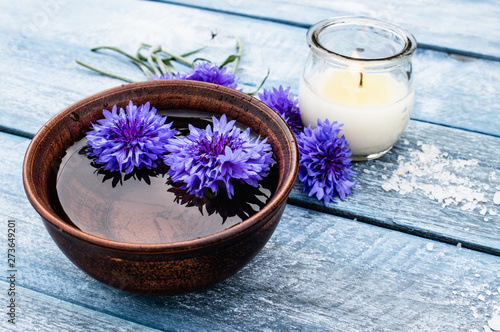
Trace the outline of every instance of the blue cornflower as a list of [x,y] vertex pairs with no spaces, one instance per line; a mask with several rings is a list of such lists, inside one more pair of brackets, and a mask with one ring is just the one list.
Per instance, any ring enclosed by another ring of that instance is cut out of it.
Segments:
[[291,91],[291,86],[285,89],[280,84],[279,89],[274,88],[271,90],[264,89],[262,93],[259,93],[260,100],[276,111],[288,124],[294,133],[298,135],[302,132],[304,128],[299,111],[298,100]]
[[167,74],[163,76],[156,75],[150,78],[150,80],[165,79],[182,79],[200,81],[218,84],[221,85],[236,89],[239,78],[231,72],[225,67],[221,69],[215,64],[207,62],[198,62],[194,64],[194,69],[183,73],[178,73],[174,75]]
[[298,142],[300,157],[298,178],[304,185],[303,192],[308,191],[310,197],[316,195],[317,199],[324,200],[326,207],[330,203],[337,194],[343,201],[347,195],[351,193],[351,189],[356,183],[352,181],[351,176],[356,174],[351,168],[349,155],[350,157],[351,153],[344,136],[339,137],[341,124],[338,124],[335,120],[331,125],[327,118],[324,122],[318,119],[317,126],[312,130],[310,125],[299,135]]
[[164,163],[170,167],[168,174],[172,181],[182,183],[179,189],[186,189],[188,193],[202,198],[206,187],[216,194],[220,186],[225,188],[230,199],[234,194],[234,189],[231,181],[238,181],[257,187],[258,181],[265,177],[272,161],[271,145],[266,143],[267,139],[250,138],[250,128],[243,131],[234,126],[235,120],[227,122],[226,116],[222,115],[219,121],[213,116],[213,129],[209,124],[204,130],[189,125],[190,134],[184,137],[177,137],[170,139],[166,147],[169,153],[164,156]]
[[176,134],[176,130],[171,128],[172,123],[165,124],[166,118],[156,114],[156,108],[150,108],[150,102],[137,107],[131,101],[124,111],[122,107],[117,113],[117,105],[113,107],[111,112],[107,110],[103,110],[104,119],[97,120],[97,124],[92,124],[92,130],[85,135],[88,140],[87,145],[89,149],[87,156],[96,157],[94,161],[104,169],[110,171],[123,171],[128,174],[135,169],[146,168],[150,169],[156,167],[162,160],[163,154],[167,152],[165,146],[169,138]]

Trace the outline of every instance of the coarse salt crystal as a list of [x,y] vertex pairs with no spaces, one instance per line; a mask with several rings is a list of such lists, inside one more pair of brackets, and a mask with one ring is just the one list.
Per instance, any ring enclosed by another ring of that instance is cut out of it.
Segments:
[[472,310],[474,318],[477,318],[475,319],[479,318],[479,316],[477,312],[475,307],[470,307],[471,311]]
[[483,205],[482,208],[479,213],[482,215],[485,215],[486,214],[488,209],[487,208],[487,207]]
[[495,203],[493,204],[500,205],[500,192],[496,192],[494,195],[493,201]]
[[393,188],[392,186],[388,181],[386,184],[385,182],[382,186],[383,189],[388,192],[389,190],[390,192]]
[[432,243],[427,243],[427,250],[432,251],[434,247],[434,244]]
[[497,313],[492,319],[488,321],[488,327],[495,331],[500,331],[500,317]]
[[[447,154],[442,152],[435,146],[418,141],[416,146],[420,146],[421,151],[412,151],[409,156],[398,156],[398,168],[392,172],[392,177],[381,186],[386,191],[394,190],[404,195],[414,191],[419,191],[432,200],[434,200],[441,204],[443,209],[451,205],[459,206],[462,211],[474,211],[479,208],[482,215],[486,214],[485,206],[480,202],[487,202],[485,195],[482,191],[483,185],[472,181],[469,177],[463,176],[463,172],[455,174],[455,171],[468,167],[473,167],[479,165],[479,161],[474,159],[454,159]],[[387,176],[381,178],[386,180]],[[490,174],[491,179],[494,175]]]

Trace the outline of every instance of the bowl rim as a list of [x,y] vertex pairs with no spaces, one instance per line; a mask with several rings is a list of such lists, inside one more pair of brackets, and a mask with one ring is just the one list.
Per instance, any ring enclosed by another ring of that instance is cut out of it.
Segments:
[[[23,164],[23,184],[29,201],[44,221],[62,233],[90,244],[120,251],[135,252],[180,252],[203,248],[229,240],[247,231],[257,224],[266,214],[278,209],[283,200],[287,198],[294,185],[298,172],[298,148],[295,136],[286,122],[278,113],[256,98],[238,90],[215,84],[197,81],[173,79],[169,80],[156,80],[125,84],[101,91],[86,97],[68,106],[51,117],[34,136],[26,151]],[[70,225],[61,218],[39,198],[32,184],[34,160],[33,156],[41,142],[47,139],[52,127],[64,118],[70,115],[76,109],[88,104],[112,95],[119,95],[128,91],[170,85],[181,85],[216,91],[239,98],[245,98],[250,103],[266,112],[283,131],[290,150],[290,170],[289,174],[284,174],[282,184],[264,207],[254,215],[231,227],[222,231],[198,238],[176,242],[162,243],[136,243],[111,240],[90,234]]]

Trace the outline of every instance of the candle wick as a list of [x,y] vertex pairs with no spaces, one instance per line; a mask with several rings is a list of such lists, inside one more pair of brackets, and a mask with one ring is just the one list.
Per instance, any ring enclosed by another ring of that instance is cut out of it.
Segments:
[[363,73],[361,72],[359,73],[360,75],[359,87],[363,87]]

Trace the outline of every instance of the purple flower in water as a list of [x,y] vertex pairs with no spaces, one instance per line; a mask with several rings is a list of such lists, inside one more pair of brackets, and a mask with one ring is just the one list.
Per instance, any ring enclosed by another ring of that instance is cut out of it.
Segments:
[[178,189],[186,189],[188,193],[202,198],[206,187],[216,194],[220,186],[225,188],[230,199],[234,194],[234,189],[231,181],[238,181],[257,187],[259,182],[269,170],[272,159],[271,145],[266,143],[267,139],[250,138],[250,129],[243,131],[234,126],[235,120],[228,122],[223,114],[219,121],[213,116],[213,131],[209,124],[204,130],[189,125],[190,134],[185,137],[177,137],[170,139],[166,147],[170,153],[164,156],[164,161],[170,168],[167,174],[171,177],[172,181],[183,183]]
[[279,89],[273,88],[273,91],[264,89],[262,93],[259,93],[259,99],[280,114],[282,118],[286,121],[294,133],[298,135],[302,132],[304,128],[299,111],[298,100],[291,91],[291,86],[285,89],[280,84]]
[[330,124],[328,120],[322,122],[318,119],[318,125],[313,129],[309,126],[299,135],[298,142],[300,155],[298,179],[304,184],[303,192],[308,191],[310,197],[314,195],[320,200],[324,200],[325,205],[327,206],[337,194],[343,201],[347,195],[351,193],[351,189],[356,183],[352,181],[351,176],[356,174],[351,168],[349,155],[350,157],[351,153],[344,136],[339,137],[341,124],[334,122]]
[[92,124],[92,130],[85,135],[88,140],[87,145],[89,149],[87,155],[95,158],[95,163],[99,164],[104,169],[110,171],[123,171],[127,174],[136,169],[146,168],[150,169],[156,167],[162,160],[163,154],[167,152],[165,145],[169,139],[176,134],[176,130],[171,128],[171,124],[165,124],[166,118],[156,114],[156,108],[151,108],[149,103],[136,107],[131,101],[124,111],[122,107],[117,113],[117,105],[113,107],[112,111],[103,110],[104,119],[97,120],[97,124]]
[[183,73],[178,73],[175,75],[171,75],[167,74],[163,76],[156,75],[150,78],[150,80],[165,79],[182,79],[200,81],[218,84],[221,85],[236,89],[237,87],[237,82],[239,78],[233,74],[225,67],[221,69],[215,64],[207,62],[198,62],[194,64],[194,69]]

